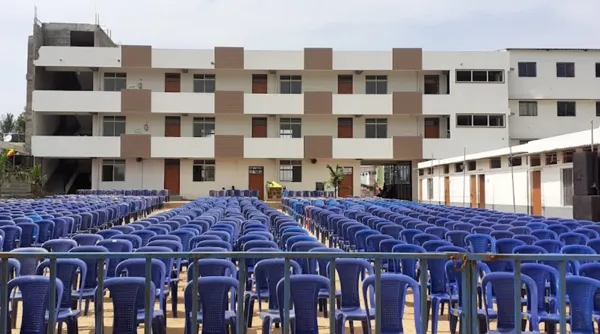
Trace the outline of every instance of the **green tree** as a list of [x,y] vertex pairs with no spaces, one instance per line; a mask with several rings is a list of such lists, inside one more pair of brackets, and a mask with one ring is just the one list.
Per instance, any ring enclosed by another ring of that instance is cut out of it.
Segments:
[[15,132],[24,135],[26,131],[26,126],[27,120],[26,115],[24,110],[23,112],[21,112],[17,118],[15,126]]
[[326,180],[326,185],[333,188],[335,197],[339,196],[338,195],[339,190],[341,186],[345,176],[344,174],[343,167],[336,165],[335,168],[329,165],[329,164],[325,167],[328,169],[329,173],[329,177],[327,181]]
[[35,198],[42,197],[44,196],[43,188],[48,176],[43,173],[41,165],[36,165],[32,167],[21,168],[17,167],[13,169],[11,173],[16,179],[22,182],[29,184],[32,193]]
[[15,132],[14,131],[16,127],[16,123],[14,115],[10,113],[8,113],[3,115],[0,121],[0,130],[3,134],[7,134],[13,132]]

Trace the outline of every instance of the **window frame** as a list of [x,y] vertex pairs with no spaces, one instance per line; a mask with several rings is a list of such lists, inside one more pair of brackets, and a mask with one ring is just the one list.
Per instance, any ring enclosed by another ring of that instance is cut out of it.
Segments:
[[[126,116],[103,116],[102,121],[102,136],[111,137],[118,137],[122,135],[122,134],[126,134]],[[122,124],[122,129],[117,129],[117,124]],[[111,132],[107,132],[110,128]],[[123,130],[119,131],[116,130]]]
[[576,71],[574,62],[556,62],[556,77],[559,78],[575,78],[575,71]]
[[489,159],[489,169],[498,169],[502,168],[502,158],[500,157],[494,157]]
[[302,75],[279,75],[279,94],[303,94]]
[[[498,84],[504,84],[506,79],[505,72],[503,69],[456,69],[455,72],[454,79],[455,83],[461,84],[462,83],[475,83]],[[469,73],[469,80],[459,80],[460,74],[466,74]],[[492,80],[489,78],[498,78],[499,75],[500,80]],[[484,74],[485,71],[485,80],[481,80],[483,79],[482,75]]]
[[[557,109],[557,117],[576,117],[577,113],[577,105],[576,101],[557,101],[556,107]],[[571,115],[569,112],[569,106],[573,106],[573,112]]]
[[193,160],[192,167],[192,182],[215,182],[216,178],[216,165],[215,160],[209,159],[200,159],[198,160]]
[[286,138],[288,139],[293,138],[302,138],[302,118],[279,118],[279,138]]
[[518,77],[525,78],[533,78],[537,77],[537,63],[528,61],[529,62],[518,62]]
[[518,104],[519,109],[518,114],[521,117],[537,117],[538,115],[538,102],[536,101],[519,101]]
[[[101,178],[102,182],[125,182],[126,176],[126,160],[122,159],[102,159],[101,174],[102,172]],[[107,174],[108,170],[104,168],[110,168],[110,172]]]
[[[471,127],[478,128],[506,128],[506,118],[504,114],[456,114],[455,119],[456,127],[465,128]],[[463,125],[459,124],[459,117],[470,117],[470,121],[468,125]],[[486,117],[486,125],[476,125],[476,116],[480,120],[481,117]],[[495,120],[501,120],[502,125],[490,125],[490,117],[494,117]]]
[[289,182],[298,183],[302,182],[302,160],[279,160],[279,182]]
[[596,62],[598,63],[595,63],[595,76],[596,78],[600,78],[600,62]]
[[[573,167],[569,168],[561,168],[561,184],[562,202],[563,206],[567,206],[568,207],[573,206],[573,196],[574,192],[573,183]],[[569,181],[568,179],[570,176],[570,185],[565,184]]]
[[[193,93],[215,93],[216,89],[216,74],[193,74]],[[211,85],[209,85],[212,84],[212,88]]]
[[595,104],[595,113],[596,117],[600,117],[600,101],[596,101]]
[[[374,139],[379,139],[388,138],[388,118],[366,118],[365,121],[365,138]],[[374,129],[374,136],[370,136],[369,132],[370,127]],[[379,133],[381,132],[385,132],[381,135]],[[384,128],[380,129],[380,126]]]
[[388,94],[388,75],[366,75],[365,78],[365,94],[372,95],[384,95]]
[[[194,117],[192,123],[193,137],[202,138],[211,138],[215,136],[216,128],[216,121],[215,117]],[[206,126],[212,124],[212,131],[210,131],[210,126],[208,127]]]
[[[103,75],[103,91],[115,92],[119,92],[123,90],[127,89],[127,73],[123,72],[104,72]],[[107,82],[112,82],[112,85],[107,85]]]

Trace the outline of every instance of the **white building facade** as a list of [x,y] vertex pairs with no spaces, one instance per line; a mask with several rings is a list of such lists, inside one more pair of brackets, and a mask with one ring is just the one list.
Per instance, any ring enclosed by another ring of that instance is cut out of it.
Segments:
[[[407,163],[414,170],[418,161],[461,154],[465,145],[475,150],[506,147],[509,139],[508,124],[509,107],[507,77],[509,58],[507,52],[431,52],[418,49],[395,49],[387,51],[343,51],[309,48],[297,51],[259,51],[230,47],[217,47],[211,50],[178,50],[126,45],[117,47],[96,47],[42,46],[35,61],[36,83],[32,96],[33,121],[32,154],[41,160],[47,176],[59,171],[89,169],[89,187],[104,189],[167,189],[186,198],[206,196],[209,190],[225,188],[250,189],[271,180],[279,181],[290,190],[312,190],[328,178],[327,164],[343,166],[348,176],[344,195],[361,195],[360,165]],[[69,172],[65,181],[67,188],[77,181]],[[416,172],[409,178],[416,198]]]

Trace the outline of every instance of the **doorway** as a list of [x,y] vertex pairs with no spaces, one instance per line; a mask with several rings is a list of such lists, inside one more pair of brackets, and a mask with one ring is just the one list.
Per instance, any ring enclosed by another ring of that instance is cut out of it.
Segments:
[[249,191],[256,190],[258,191],[258,198],[263,201],[264,198],[264,189],[265,185],[264,178],[264,166],[249,166]]
[[178,195],[180,192],[180,159],[165,159],[164,168],[164,188],[168,190],[170,195]]
[[338,94],[353,94],[353,76],[351,75],[338,75]]
[[165,119],[165,137],[180,137],[181,135],[181,121],[179,116],[166,116]]
[[268,78],[267,74],[253,74],[252,77],[252,93],[255,94],[267,94],[268,90]]
[[338,118],[338,138],[353,138],[353,119],[351,118]]
[[476,175],[471,175],[470,178],[470,206],[473,208],[477,208],[477,179]]
[[180,92],[181,88],[181,78],[179,73],[165,73],[165,92]]
[[342,181],[338,190],[338,197],[349,197],[353,196],[353,167],[343,167],[344,178]]
[[542,215],[542,204],[541,181],[541,171],[532,171],[531,174],[531,215]]
[[485,194],[485,176],[486,175],[482,174],[478,176],[479,196],[479,200],[478,207],[480,208],[484,208],[486,207]]
[[425,118],[424,121],[424,138],[440,138],[440,122],[439,118]]
[[440,90],[440,76],[438,75],[425,75],[424,78],[424,94],[439,94]]
[[267,126],[268,122],[266,117],[253,117],[252,120],[252,138],[266,138],[267,136]]
[[450,205],[450,179],[447,175],[444,179],[444,202],[446,206]]

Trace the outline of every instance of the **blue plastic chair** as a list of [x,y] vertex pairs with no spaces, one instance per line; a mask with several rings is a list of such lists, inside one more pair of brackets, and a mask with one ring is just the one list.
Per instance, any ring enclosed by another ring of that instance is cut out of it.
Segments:
[[[59,332],[61,331],[62,323],[66,324],[68,333],[78,333],[78,318],[81,312],[82,303],[81,294],[86,277],[87,267],[84,261],[77,259],[56,259],[56,278],[61,281],[63,285],[63,294],[61,298],[60,308],[57,311],[57,320],[59,327]],[[80,277],[78,288],[75,288],[75,292],[79,291],[80,298],[75,309],[72,308],[71,297],[72,292],[70,287],[75,287],[79,275]],[[43,275],[45,270],[50,268],[50,260],[44,260],[36,269],[36,275]]]
[[192,306],[194,298],[193,293],[193,285],[197,283],[198,295],[196,298],[199,312],[196,316],[197,324],[202,324],[203,332],[214,334],[224,334],[228,333],[228,326],[230,329],[229,333],[237,333],[237,328],[235,302],[238,283],[236,279],[229,277],[202,277],[196,281],[192,281],[187,284],[184,291],[185,314],[185,334],[198,333],[198,328],[191,329]]
[[[85,263],[87,267],[86,279],[84,283],[84,288],[80,291],[72,293],[72,298],[82,298],[85,302],[84,316],[88,315],[90,300],[94,298],[97,285],[97,270],[101,261],[105,262],[105,268],[103,274],[106,278],[107,270],[110,264],[110,259],[82,259]],[[99,246],[79,246],[71,249],[69,252],[80,253],[108,253],[109,251],[107,248]]]
[[[336,310],[336,319],[343,319],[342,327],[345,321],[350,321],[350,327],[353,331],[353,321],[360,321],[363,328],[367,328],[367,322],[371,320],[367,315],[366,310],[361,305],[360,300],[359,277],[365,275],[365,273],[369,276],[374,274],[373,268],[369,262],[363,259],[350,259],[344,258],[335,261],[335,268],[340,281],[341,299],[341,304],[338,310]],[[371,297],[371,305],[374,302],[372,294]]]
[[571,333],[594,333],[593,318],[594,298],[600,286],[600,281],[589,277],[584,277],[571,275],[566,277],[566,292],[569,298],[570,304],[569,310],[571,311],[570,318],[568,318],[571,328]]
[[[27,275],[14,278],[7,283],[7,292],[10,296],[14,294],[13,289],[18,288],[22,297],[22,305],[23,309],[21,323],[21,333],[46,333],[47,323],[46,315],[50,307],[54,307],[58,311],[62,303],[63,291],[63,284],[60,279],[56,279],[56,305],[49,306],[50,284],[50,277]],[[54,325],[58,319],[50,319],[50,327]]]
[[75,247],[77,247],[77,242],[75,240],[69,239],[54,239],[46,241],[41,247],[51,252],[67,252],[71,249]]
[[[404,333],[403,321],[402,323],[404,306],[406,302],[406,295],[407,287],[411,289],[413,294],[414,308],[415,333],[420,334],[424,333],[421,324],[422,306],[420,303],[420,293],[419,284],[412,278],[405,275],[385,273],[381,275],[381,287],[382,291],[381,296],[381,310],[382,315],[381,320],[381,333]],[[369,319],[376,317],[374,306],[368,295],[370,289],[375,290],[375,276],[369,276],[364,280],[362,285],[363,299],[366,304],[366,314]],[[367,321],[368,331],[372,333],[372,326],[370,321]],[[343,327],[341,327],[343,333]]]
[[[277,285],[284,276],[285,268],[285,259],[265,259],[259,261],[255,266],[255,290],[253,291],[256,295],[255,299],[259,301],[259,315],[262,321],[262,329],[263,333],[270,333],[272,325],[281,323],[282,319],[279,312],[279,305],[277,295]],[[302,273],[300,266],[296,261],[290,259],[290,269],[292,275],[298,275]],[[260,301],[268,299],[268,310],[263,312]],[[249,324],[251,316],[247,315]],[[294,315],[290,311],[290,318]],[[251,312],[252,308],[248,310]]]
[[[521,326],[521,319],[514,319],[515,311],[515,298],[520,298],[520,296],[515,296],[515,274],[511,273],[502,273],[496,272],[485,275],[482,279],[482,286],[485,292],[484,305],[484,309],[489,319],[493,316],[497,316],[497,331],[490,331],[488,322],[488,333],[501,333],[512,332],[516,326]],[[522,274],[520,278],[522,283],[526,286],[528,295],[527,302],[527,306],[528,312],[523,314],[523,320],[528,320],[532,333],[539,333],[538,312],[538,295],[537,286],[534,280],[526,275]],[[494,309],[492,304],[494,300],[496,304],[496,312],[491,313]],[[495,300],[492,299],[492,289],[494,290]]]
[[[116,277],[107,279],[104,283],[104,288],[108,290],[113,306],[113,322],[112,327],[113,333],[136,333],[139,324],[145,322],[145,317],[144,306],[147,298],[145,294],[146,288],[146,282],[145,278],[135,277]],[[164,316],[162,310],[155,310],[152,304],[150,311],[150,316],[153,333],[166,333]],[[153,282],[150,282],[150,291],[155,291],[156,289]]]
[[[329,279],[319,275],[305,274],[307,275],[290,275],[289,288],[290,293],[289,300],[294,311],[293,317],[291,311],[289,316],[291,330],[295,333],[318,334],[319,330],[317,321],[318,295],[320,291],[329,290],[330,286]],[[285,287],[285,279],[281,279],[277,285],[277,297],[279,309],[279,317],[284,320],[284,313],[285,297],[284,293]],[[338,318],[336,326],[341,326],[343,320]]]
[[96,245],[97,242],[104,239],[101,235],[95,234],[79,234],[74,236],[73,235],[73,240],[76,241],[78,246],[92,246]]
[[538,294],[537,305],[532,305],[533,308],[537,306],[538,312],[539,322],[543,322],[547,332],[552,332],[561,319],[557,311],[557,306],[560,302],[556,299],[551,302],[547,303],[545,292],[548,286],[550,291],[550,296],[556,297],[555,293],[558,291],[559,274],[556,269],[548,265],[533,263],[526,263],[521,266],[521,273],[533,279],[537,287]]

